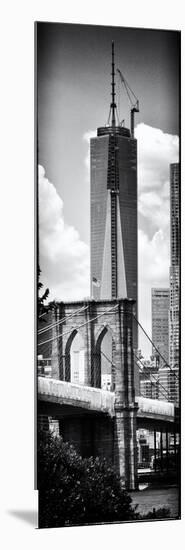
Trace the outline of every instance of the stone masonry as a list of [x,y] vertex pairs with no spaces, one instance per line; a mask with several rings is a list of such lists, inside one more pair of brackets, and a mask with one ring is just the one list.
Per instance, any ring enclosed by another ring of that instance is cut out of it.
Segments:
[[[49,321],[54,323],[63,320],[60,324],[55,325],[53,335],[54,339],[51,348],[51,363],[52,367],[51,378],[71,382],[70,361],[70,351],[73,340],[78,331],[83,338],[85,345],[85,378],[84,385],[99,388],[101,387],[101,373],[100,344],[102,336],[108,329],[111,333],[113,341],[112,374],[115,396],[114,416],[112,420],[99,416],[92,418],[82,415],[78,417],[69,415],[59,419],[59,431],[65,438],[74,443],[80,452],[85,455],[92,454],[96,456],[105,456],[111,460],[121,477],[126,488],[133,491],[137,486],[137,458],[136,429],[137,405],[135,401],[134,374],[133,343],[132,339],[133,329],[133,320],[132,313],[134,301],[126,299],[113,300],[89,301],[65,303],[61,302],[56,305],[55,311]],[[44,406],[42,402],[41,414],[44,415]],[[44,341],[42,335],[39,341]]]

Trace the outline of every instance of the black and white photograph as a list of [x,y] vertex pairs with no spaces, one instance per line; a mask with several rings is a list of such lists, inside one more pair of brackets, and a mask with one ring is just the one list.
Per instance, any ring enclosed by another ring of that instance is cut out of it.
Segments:
[[179,30],[170,30],[47,22],[35,22],[35,117],[36,227],[37,299],[36,448],[35,464],[39,506],[38,525],[40,529],[155,521],[181,519],[180,498],[181,475],[180,462],[180,238],[180,56],[181,34]]

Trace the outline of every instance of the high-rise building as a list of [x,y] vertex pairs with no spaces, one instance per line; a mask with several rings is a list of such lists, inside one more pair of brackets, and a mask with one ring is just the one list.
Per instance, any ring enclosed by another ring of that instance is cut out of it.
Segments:
[[159,395],[159,388],[158,369],[158,365],[156,361],[154,363],[153,358],[150,360],[146,360],[142,361],[142,370],[140,370],[140,394],[141,396],[150,398],[154,399],[158,399]]
[[169,328],[169,356],[170,366],[173,368],[179,368],[179,280],[180,246],[179,214],[179,198],[180,192],[179,169],[179,163],[170,164],[170,250],[171,254],[170,269],[170,305]]
[[154,399],[158,399],[159,397],[159,385],[158,374],[156,374],[152,376],[150,374],[149,378],[143,378],[145,379],[140,378],[140,395],[144,397]]
[[165,366],[167,367],[161,367],[158,372],[159,388],[158,399],[163,400],[171,402],[177,405],[179,405],[179,376],[178,369],[174,367],[173,369],[169,367]]
[[[154,345],[152,351],[153,355],[157,354],[155,346],[160,353],[158,359],[159,368],[165,365],[165,361],[168,365],[169,361],[169,319],[170,297],[170,292],[168,288],[151,288],[152,302],[152,340]],[[163,361],[162,356],[164,359]]]
[[[137,142],[134,136],[133,123],[131,126],[131,130],[120,124],[117,118],[115,96],[114,48],[112,44],[112,101],[110,107],[109,125],[97,128],[97,137],[91,139],[90,149],[91,153],[91,295],[96,299],[129,298],[136,300],[135,313],[137,313],[137,193]],[[134,347],[137,348],[137,327],[135,322],[134,331]]]

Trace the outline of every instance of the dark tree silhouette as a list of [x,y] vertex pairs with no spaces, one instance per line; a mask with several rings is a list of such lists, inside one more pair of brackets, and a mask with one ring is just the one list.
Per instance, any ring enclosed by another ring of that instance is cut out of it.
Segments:
[[53,306],[54,302],[51,302],[47,304],[46,305],[46,301],[49,295],[49,290],[47,287],[43,293],[41,293],[41,289],[42,289],[44,285],[43,284],[40,280],[41,270],[39,265],[38,267],[38,291],[37,295],[38,313],[38,318],[42,317],[43,314],[48,312]]
[[119,478],[112,467],[105,459],[95,458],[82,458],[76,451],[73,446],[68,443],[64,443],[62,437],[56,436],[48,432],[40,431],[38,439],[38,478],[39,500],[39,527],[57,527],[71,525],[79,525],[131,520],[136,518],[135,507],[131,506],[132,499],[121,485]]
[[132,499],[122,485],[121,480],[107,460],[98,457],[82,458],[76,451],[72,445],[63,441],[62,437],[40,430],[38,434],[38,478],[39,500],[39,528],[105,523],[159,519],[164,519],[170,516],[170,510],[165,508],[154,509],[143,516],[136,511],[137,505],[132,505]]

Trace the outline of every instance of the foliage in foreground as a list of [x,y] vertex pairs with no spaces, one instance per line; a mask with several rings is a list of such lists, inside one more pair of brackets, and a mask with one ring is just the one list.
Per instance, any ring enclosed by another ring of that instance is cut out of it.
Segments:
[[51,301],[48,303],[47,301],[50,293],[49,288],[46,288],[41,294],[41,289],[43,289],[43,284],[40,280],[41,272],[39,265],[38,266],[38,272],[37,291],[37,312],[38,318],[40,322],[45,322],[44,315],[50,311],[55,307],[55,301]]
[[143,515],[139,515],[139,517],[138,519],[150,520],[151,519],[166,519],[170,517],[170,509],[168,508],[162,507],[157,509],[153,508],[153,510]]
[[131,498],[121,486],[119,478],[115,473],[112,467],[104,460],[90,458],[82,459],[70,444],[63,442],[61,438],[40,432],[38,451],[38,473],[39,505],[40,527],[45,527],[91,523],[119,521],[134,519],[135,512],[131,505]]
[[[157,511],[150,512],[151,515],[142,516],[136,512],[136,506],[132,508],[132,499],[121,485],[119,477],[105,459],[91,458],[82,459],[71,445],[63,442],[62,438],[40,431],[38,441],[38,478],[39,500],[39,527],[58,527],[70,525],[78,525],[130,521],[147,518],[146,519],[158,518]],[[169,517],[169,510],[166,515],[163,508],[163,515],[158,517]]]
[[39,317],[45,313],[46,311],[47,313],[47,307],[45,304],[46,301],[49,295],[49,290],[47,287],[46,290],[40,296],[40,292],[43,287],[43,283],[39,280],[40,279],[41,271],[40,267],[38,265],[38,291],[37,297],[38,313],[38,317]]

